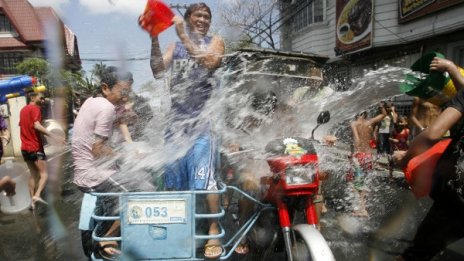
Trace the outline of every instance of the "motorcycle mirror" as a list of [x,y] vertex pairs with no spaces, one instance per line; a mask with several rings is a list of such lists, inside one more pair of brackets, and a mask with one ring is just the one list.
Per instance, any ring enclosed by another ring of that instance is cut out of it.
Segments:
[[318,125],[327,123],[330,119],[330,112],[328,111],[322,111],[319,115],[317,119],[317,123]]

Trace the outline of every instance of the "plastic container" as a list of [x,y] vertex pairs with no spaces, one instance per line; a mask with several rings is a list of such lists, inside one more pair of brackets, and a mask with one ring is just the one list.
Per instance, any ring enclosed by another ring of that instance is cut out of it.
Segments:
[[143,29],[147,31],[152,37],[158,36],[162,32],[168,28],[173,24],[172,20],[174,16],[173,11],[163,2],[159,0],[148,0],[144,11],[141,17],[140,23]]
[[28,186],[29,174],[25,165],[20,163],[13,162],[10,160],[4,164],[0,165],[0,178],[9,175],[16,183],[16,194],[13,196],[8,196],[3,192],[0,193],[0,211],[4,213],[11,214],[19,212],[25,210],[29,208],[31,204],[31,199]]
[[[405,82],[400,84],[400,90],[405,93],[411,96],[416,96],[439,106],[443,105],[456,95],[457,90],[456,89],[453,82],[447,73],[435,71],[430,71],[430,62],[436,57],[445,58],[443,54],[436,52],[432,52],[424,55],[411,66],[413,72],[406,75]],[[464,69],[458,67],[461,74],[464,75]]]
[[418,198],[420,198],[428,195],[430,191],[432,182],[432,178],[435,167],[439,159],[450,143],[452,139],[445,139],[440,141],[428,150],[421,154],[415,157],[409,161],[407,166],[403,171],[405,175],[406,180],[411,187],[413,194]]
[[[55,120],[51,119],[45,121],[45,128],[50,132],[57,136],[62,137],[64,140],[66,137],[66,135],[63,128],[59,122]],[[63,144],[58,144],[56,140],[53,139],[48,136],[45,136],[46,140],[47,140],[47,144],[52,145],[61,145]]]

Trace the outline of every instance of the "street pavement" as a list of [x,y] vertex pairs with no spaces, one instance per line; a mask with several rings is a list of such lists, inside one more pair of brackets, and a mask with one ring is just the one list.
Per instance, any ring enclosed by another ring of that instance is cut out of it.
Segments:
[[[410,244],[417,226],[426,213],[432,202],[428,199],[416,200],[412,195],[400,172],[395,172],[392,180],[388,176],[388,172],[380,164],[377,170],[371,174],[368,183],[369,191],[367,199],[369,218],[357,218],[352,216],[353,203],[357,199],[352,195],[350,188],[344,180],[343,166],[323,184],[324,193],[328,210],[321,218],[321,230],[328,242],[337,260],[391,260]],[[7,215],[0,213],[0,260],[12,261],[47,260],[86,260],[81,248],[80,233],[77,228],[80,205],[82,195],[71,182],[72,167],[69,153],[65,153],[58,157],[53,157],[48,163],[48,167],[61,175],[52,174],[46,199],[51,203],[49,206],[39,205],[35,211],[26,210],[20,213]],[[448,260],[441,255],[434,260]]]

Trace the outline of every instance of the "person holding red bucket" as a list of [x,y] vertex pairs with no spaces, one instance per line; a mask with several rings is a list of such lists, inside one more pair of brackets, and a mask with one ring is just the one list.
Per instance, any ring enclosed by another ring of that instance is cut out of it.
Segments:
[[[165,188],[169,190],[217,190],[217,184],[214,178],[216,149],[216,138],[211,130],[212,123],[200,116],[215,87],[214,72],[220,65],[225,48],[225,44],[220,36],[207,36],[211,23],[211,10],[204,2],[189,5],[183,17],[175,16],[164,8],[163,17],[171,19],[171,23],[164,24],[174,24],[179,41],[169,45],[165,54],[161,55],[157,34],[160,32],[147,30],[158,27],[151,24],[146,18],[151,12],[148,7],[139,20],[141,27],[148,31],[152,38],[151,59],[150,64],[155,79],[164,77],[166,69],[170,69],[170,86],[172,106],[168,116],[169,120],[165,137],[167,150],[174,155],[181,150],[180,146],[188,145],[187,152],[166,165],[164,174],[165,182]],[[204,257],[214,259],[220,257],[223,249],[219,239],[209,239],[205,246]],[[219,213],[219,194],[208,194],[206,199],[208,208],[210,213]],[[219,228],[216,220],[211,220],[209,228],[209,235],[219,234]],[[161,1],[148,1],[152,3]]]
[[[409,175],[418,176],[425,175],[424,171],[431,166],[434,167],[434,174],[430,173],[428,188],[423,188],[430,196],[434,202],[427,215],[418,228],[412,245],[405,250],[396,260],[430,260],[438,253],[445,249],[446,245],[464,237],[464,129],[463,121],[464,109],[464,76],[460,74],[457,66],[452,62],[444,58],[434,57],[430,62],[430,72],[447,72],[458,92],[451,100],[447,106],[434,122],[414,139],[408,151],[396,151],[392,157],[396,165],[404,169]],[[442,141],[442,137],[449,129],[451,133],[451,143],[446,144],[449,140]],[[425,154],[429,154],[429,159],[413,162]],[[425,169],[418,164],[430,164]],[[424,196],[422,192],[415,192],[416,196]],[[439,158],[437,162],[433,164],[433,157]]]

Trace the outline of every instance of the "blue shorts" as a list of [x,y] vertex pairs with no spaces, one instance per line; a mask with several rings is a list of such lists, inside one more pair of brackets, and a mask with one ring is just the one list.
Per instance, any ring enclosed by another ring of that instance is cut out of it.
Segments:
[[214,177],[216,150],[213,136],[209,133],[205,133],[196,138],[193,145],[184,156],[169,164],[165,168],[164,176],[165,178],[165,188],[169,190],[189,190],[193,189],[198,190],[217,190],[217,184]]

